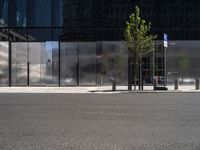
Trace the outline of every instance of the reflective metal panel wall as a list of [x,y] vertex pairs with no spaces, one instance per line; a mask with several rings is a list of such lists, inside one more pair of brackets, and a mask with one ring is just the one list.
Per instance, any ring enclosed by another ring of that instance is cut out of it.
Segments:
[[0,86],[7,86],[8,84],[8,72],[9,70],[8,66],[9,68],[8,63],[9,63],[8,58],[8,50],[9,52],[8,47],[9,46],[8,42],[0,42]]
[[80,85],[96,85],[96,42],[83,42],[79,43],[79,81]]
[[52,42],[52,81],[53,85],[58,85],[59,68],[59,46],[58,42]]
[[22,85],[25,86],[29,84],[31,86],[58,86],[58,73],[59,69],[58,48],[58,42],[55,42],[52,41],[48,42],[36,42],[22,43],[20,42],[16,43],[12,43],[12,85],[18,86]]
[[41,58],[40,62],[41,61],[40,67],[41,73],[40,71],[41,85],[53,84],[52,83],[52,44],[51,42],[45,43],[46,42],[42,43],[41,50]]
[[78,57],[77,53],[78,49],[78,43],[73,43],[61,42],[60,45],[60,64],[60,81],[61,85],[65,86],[70,85],[68,86],[73,86],[77,85],[77,76],[78,70],[77,72],[78,62]]
[[58,86],[58,78],[59,64],[59,60],[58,56],[59,50],[58,42],[49,41],[51,42],[45,42],[45,49],[42,53],[42,59],[41,57],[42,62],[42,66],[41,71],[42,69],[42,75],[43,81],[46,85],[51,86]]
[[25,86],[29,83],[27,81],[28,73],[28,43],[24,42],[19,42],[15,43],[15,42],[11,44],[12,52],[12,81],[12,85],[17,86]]
[[170,41],[169,43],[169,47],[167,50],[167,65],[168,79],[168,83],[173,83],[175,78],[178,78],[180,82],[180,84],[194,84],[195,80],[195,78],[200,78],[200,66],[199,68],[200,60],[200,42],[198,41]]
[[101,84],[108,85],[106,84],[111,84],[111,80],[114,79],[116,79],[118,85],[127,85],[128,71],[128,62],[127,53],[127,49],[124,43],[122,42],[118,42],[114,41],[116,42],[103,42],[102,51],[102,56],[101,61],[102,65],[101,70],[102,75],[101,78]]
[[119,85],[126,85],[127,83],[128,70],[127,67],[128,62],[127,61],[127,50],[125,45],[121,42],[65,42],[60,43],[61,60],[61,64],[60,62],[61,68],[60,72],[61,78],[61,85],[67,86],[68,85],[97,85],[95,84],[102,85],[110,85],[111,83],[110,79],[115,78]]
[[44,50],[45,46],[44,48],[45,44],[43,43],[29,43],[29,83],[31,86],[36,85],[40,85],[41,83],[41,55]]

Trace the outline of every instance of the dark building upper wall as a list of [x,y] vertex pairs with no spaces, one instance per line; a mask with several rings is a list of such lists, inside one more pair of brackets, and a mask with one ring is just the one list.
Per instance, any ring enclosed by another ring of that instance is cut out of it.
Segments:
[[[196,0],[175,0],[177,1],[169,0],[162,1],[160,0],[97,0],[84,0],[86,1],[76,0],[69,2],[72,0],[65,0],[64,19],[64,26],[74,28],[74,27],[83,28],[75,34],[77,37],[79,32],[80,34],[79,39],[84,38],[88,38],[85,36],[90,36],[99,40],[121,40],[122,38],[124,25],[133,10],[135,5],[139,5],[141,9],[142,14],[141,14],[143,18],[152,23],[152,32],[158,35],[159,39],[162,39],[163,33],[168,33],[171,40],[180,40],[184,39],[191,40],[195,40],[199,39],[200,9],[200,1]],[[74,12],[72,13],[65,13],[67,12]],[[68,34],[72,37],[74,35]],[[90,29],[83,29],[88,28]]]
[[[13,27],[22,27],[21,32],[26,33],[26,35],[34,36],[34,38],[39,39],[43,36],[41,39],[55,39],[71,41],[87,41],[110,40],[123,40],[123,29],[125,24],[134,8],[135,4],[140,6],[143,18],[152,23],[152,32],[158,35],[159,39],[162,39],[162,33],[168,33],[170,40],[200,40],[200,0],[164,0],[166,1],[158,0],[0,0],[0,24],[4,26]],[[38,30],[32,28],[38,28]],[[38,34],[34,33],[37,31]]]
[[69,0],[65,0],[64,3],[65,8],[64,11],[64,26],[67,27],[88,27],[95,28],[102,27],[106,28],[107,27],[111,27],[111,28],[115,27],[119,28],[124,27],[125,22],[130,14],[132,9],[134,5],[134,1],[128,0],[124,1],[124,0],[84,0],[72,0],[74,1]]

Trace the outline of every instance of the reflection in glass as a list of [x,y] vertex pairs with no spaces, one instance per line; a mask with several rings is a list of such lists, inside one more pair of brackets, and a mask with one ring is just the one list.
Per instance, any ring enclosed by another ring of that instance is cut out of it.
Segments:
[[1,25],[5,25],[6,27],[7,23],[8,17],[7,19],[8,13],[8,0],[0,0],[0,23]]
[[4,28],[0,28],[0,41],[8,41],[8,37],[9,33],[8,35],[8,29]]
[[63,0],[53,0],[53,26],[58,27],[58,26],[61,27],[63,26],[63,8],[64,8],[63,4]]
[[59,50],[58,51],[59,47],[58,42],[52,42],[52,82],[54,85],[58,85],[58,78],[59,72],[58,74],[59,70],[59,60],[58,56]]
[[96,85],[96,42],[80,42],[79,45],[79,81],[80,85]]
[[26,16],[27,8],[27,0],[16,0],[12,1],[9,1],[9,9],[8,16],[9,16],[8,18],[9,26],[16,27],[26,27],[27,25],[27,14]]
[[60,62],[61,60],[60,67],[61,68],[60,71],[61,71],[60,74],[61,77],[60,80],[61,85],[65,86],[69,85],[70,86],[77,85],[77,75],[78,57],[77,53],[78,47],[78,43],[61,42],[60,45],[60,51],[61,55]]
[[0,86],[4,85],[8,85],[8,69],[9,71],[8,66],[8,42],[0,42]]
[[11,46],[12,48],[12,85],[19,86],[26,86],[27,84],[27,78],[28,72],[27,74],[28,64],[28,43],[23,42],[25,43],[19,42],[17,43],[13,42]]
[[179,79],[181,85],[182,84],[194,84],[195,80],[195,79],[200,77],[200,73],[199,60],[200,53],[199,48],[200,50],[200,45],[199,41],[170,41],[169,43],[169,47],[167,50],[167,65],[168,83],[170,84],[174,83],[174,79],[177,78]]
[[25,86],[29,84],[31,86],[42,85],[46,85],[51,86],[58,85],[58,67],[59,69],[58,62],[58,42],[54,42],[50,41],[51,42],[34,42],[24,43],[20,42],[16,43],[12,43],[12,85],[14,85],[18,86],[23,85]]
[[58,42],[49,41],[44,43],[44,48],[41,52],[41,80],[42,84],[48,85],[51,86],[58,85],[58,72],[59,68],[58,51]]
[[18,41],[23,42],[21,41],[25,41],[26,42],[28,37],[27,34],[27,29],[25,28],[11,28],[7,31],[9,31],[9,40],[17,42]]
[[41,83],[41,54],[43,50],[44,52],[44,43],[29,43],[29,84],[32,85],[40,85]]
[[27,33],[28,37],[28,40],[31,41],[52,41],[52,29],[50,28],[29,28],[27,29],[28,35]]
[[52,12],[52,0],[28,0],[28,26],[31,27],[50,27],[51,25],[51,24],[52,19],[51,21],[52,16],[51,18]]
[[115,41],[116,42],[103,42],[103,47],[102,45],[103,51],[101,61],[102,65],[101,70],[102,75],[100,79],[97,79],[101,81],[101,84],[111,84],[111,80],[116,78],[117,84],[122,85],[127,85],[128,70],[127,65],[128,64],[127,60],[127,49],[125,45],[123,42],[119,42]]

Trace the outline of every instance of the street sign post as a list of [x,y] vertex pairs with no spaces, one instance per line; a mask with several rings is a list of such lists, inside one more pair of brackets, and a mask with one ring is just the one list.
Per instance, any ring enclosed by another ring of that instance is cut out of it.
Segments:
[[167,54],[166,49],[168,46],[168,36],[165,32],[163,35],[164,35],[163,39],[164,37],[164,65],[165,67],[164,66],[165,74],[165,87],[167,84]]

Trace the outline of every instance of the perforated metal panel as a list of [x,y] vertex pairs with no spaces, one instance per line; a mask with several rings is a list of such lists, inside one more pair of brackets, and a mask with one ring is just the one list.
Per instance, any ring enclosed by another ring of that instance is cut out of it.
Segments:
[[9,46],[8,42],[0,42],[0,86],[7,86],[8,84],[8,78],[9,64],[8,66],[9,61],[8,59],[9,55],[8,53],[9,51],[8,46]]

